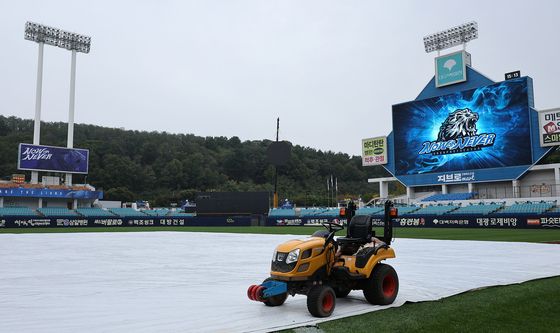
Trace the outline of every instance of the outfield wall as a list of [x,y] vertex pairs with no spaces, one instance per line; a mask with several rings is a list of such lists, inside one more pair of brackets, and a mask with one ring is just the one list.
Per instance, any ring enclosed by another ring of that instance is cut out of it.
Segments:
[[[109,218],[105,217],[95,218],[65,217],[0,217],[0,228],[26,228],[49,227],[55,228],[74,227],[123,227],[146,226],[162,227],[169,226],[248,226],[252,225],[252,218],[248,216],[194,216],[190,217],[122,217]],[[537,216],[531,215],[508,214],[477,216],[463,216],[409,215],[405,217],[395,218],[394,227],[441,228],[488,228],[511,229],[520,228],[539,229],[560,228],[560,213]],[[266,218],[266,226],[318,226],[325,222],[347,223],[346,219],[341,219],[334,217],[311,217],[278,216]],[[384,226],[381,218],[373,217],[373,226]]]
[[118,227],[141,226],[251,226],[251,217],[247,216],[216,216],[208,217],[194,216],[192,217],[110,217],[89,218],[79,217],[0,217],[0,228],[26,228],[49,227]]
[[[554,214],[538,215],[503,214],[497,215],[464,215],[460,216],[424,215],[409,215],[394,219],[394,227],[443,228],[498,228],[503,229],[526,228],[535,229],[556,228],[560,228],[560,213]],[[298,225],[300,226],[307,225],[318,225],[323,222],[346,222],[346,220],[340,220],[334,217],[326,217],[318,218],[310,217],[276,216],[274,217],[268,217],[266,222],[268,226]],[[375,217],[373,217],[373,226],[383,226],[383,219]]]

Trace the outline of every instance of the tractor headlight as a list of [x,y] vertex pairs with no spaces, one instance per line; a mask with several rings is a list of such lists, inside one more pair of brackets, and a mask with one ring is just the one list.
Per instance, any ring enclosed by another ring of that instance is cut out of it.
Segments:
[[289,252],[289,253],[286,259],[286,264],[290,264],[296,262],[298,259],[300,253],[300,249],[296,249]]

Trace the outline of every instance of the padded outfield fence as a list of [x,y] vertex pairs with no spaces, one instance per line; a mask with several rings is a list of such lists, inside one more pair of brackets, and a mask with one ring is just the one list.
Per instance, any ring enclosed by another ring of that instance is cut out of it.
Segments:
[[253,219],[249,216],[207,216],[165,217],[100,217],[94,218],[59,216],[61,217],[23,217],[6,216],[0,218],[0,228],[38,228],[51,227],[55,228],[76,227],[132,227],[137,226],[141,227],[152,226],[157,227],[176,226],[250,226]]
[[[489,215],[474,215],[452,216],[430,215],[410,215],[394,219],[394,227],[440,228],[500,228],[504,229],[521,228],[530,228],[534,229],[545,228],[560,228],[560,213],[554,213],[545,215],[517,215],[511,214]],[[267,218],[267,226],[282,226],[286,225],[295,226],[312,226],[331,221],[346,222],[346,220],[335,217],[313,217],[276,216]],[[373,216],[373,225],[383,227],[383,219]]]

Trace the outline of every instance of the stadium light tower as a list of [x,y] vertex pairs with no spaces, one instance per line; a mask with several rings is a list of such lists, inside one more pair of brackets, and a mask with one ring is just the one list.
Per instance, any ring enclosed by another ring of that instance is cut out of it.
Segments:
[[[70,92],[67,148],[73,148],[74,116],[75,94],[76,56],[76,52],[89,53],[91,44],[91,37],[27,21],[25,25],[25,32],[24,39],[39,43],[38,69],[37,74],[36,99],[33,144],[40,145],[40,128],[41,108],[42,86],[43,56],[43,52],[44,44],[55,46],[72,51],[71,64]],[[32,171],[32,183],[38,183],[38,171]],[[66,174],[66,185],[72,185],[72,174]]]
[[465,49],[467,42],[478,38],[478,27],[477,22],[473,21],[443,31],[423,37],[426,54],[437,50],[439,55],[440,50],[463,44],[463,49]]

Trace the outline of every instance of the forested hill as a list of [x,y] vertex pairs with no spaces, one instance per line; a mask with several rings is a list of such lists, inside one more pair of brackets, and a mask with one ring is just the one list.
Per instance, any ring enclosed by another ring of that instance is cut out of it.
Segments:
[[[149,200],[156,205],[164,205],[184,199],[193,199],[196,191],[234,191],[273,190],[274,168],[266,162],[266,150],[271,141],[267,140],[241,142],[238,137],[200,137],[189,134],[171,134],[164,132],[146,132],[125,130],[89,125],[75,124],[74,147],[90,149],[89,176],[74,175],[74,183],[86,182],[105,191],[105,199],[128,201],[139,199]],[[331,174],[338,179],[339,198],[348,196],[369,198],[377,192],[377,187],[366,182],[368,178],[389,176],[382,167],[361,167],[361,157],[339,153],[327,152],[295,145],[292,151],[292,159],[287,166],[279,168],[279,198],[290,198],[300,205],[319,205],[327,203],[327,180]],[[12,117],[0,116],[0,177],[8,180],[12,173],[17,173],[17,151],[19,143],[32,143],[33,121]],[[41,145],[66,146],[67,124],[62,122],[52,123],[41,124]]]

